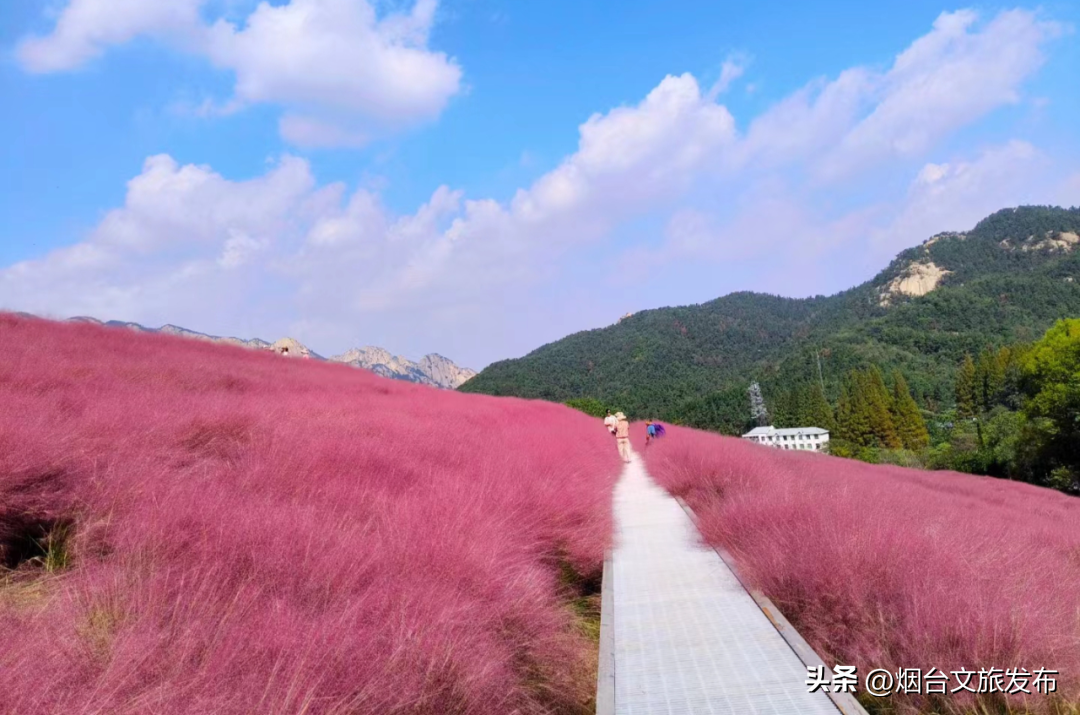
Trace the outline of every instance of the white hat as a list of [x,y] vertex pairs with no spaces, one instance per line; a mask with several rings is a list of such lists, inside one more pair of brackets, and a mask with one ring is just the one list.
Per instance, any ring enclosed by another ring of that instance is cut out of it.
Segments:
[[626,416],[620,411],[615,414],[616,419],[619,420],[626,420]]

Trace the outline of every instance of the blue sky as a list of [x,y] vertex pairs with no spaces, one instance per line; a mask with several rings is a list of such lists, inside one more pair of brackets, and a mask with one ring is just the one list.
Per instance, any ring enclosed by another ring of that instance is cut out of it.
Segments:
[[823,2],[804,7],[750,2],[578,2],[295,0],[259,4],[245,0],[68,0],[54,3],[7,3],[0,11],[0,89],[3,93],[0,193],[0,307],[61,317],[84,314],[269,339],[291,334],[325,355],[369,343],[414,357],[434,351],[475,367],[526,352],[570,332],[603,326],[630,310],[700,301],[746,289],[797,296],[836,292],[873,276],[896,252],[942,230],[964,229],[997,208],[1023,203],[1080,204],[1078,4],[948,6],[926,2]]

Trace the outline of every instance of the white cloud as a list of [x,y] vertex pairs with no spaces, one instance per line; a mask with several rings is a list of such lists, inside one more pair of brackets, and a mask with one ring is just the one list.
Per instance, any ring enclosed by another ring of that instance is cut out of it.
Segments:
[[260,4],[241,29],[222,19],[210,29],[206,53],[218,65],[236,72],[236,95],[241,101],[280,103],[321,112],[344,112],[386,123],[408,122],[436,117],[459,87],[462,70],[444,54],[427,50],[427,42],[436,9],[436,0],[418,0],[409,14],[391,14],[380,20],[367,0],[293,0],[287,5]]
[[[678,261],[677,288],[688,283],[681,273],[699,272],[701,290],[715,297],[746,278],[741,262],[768,259],[767,284],[790,293],[820,289],[824,262],[840,272],[867,260],[915,243],[945,226],[963,228],[998,207],[1070,191],[1040,152],[1027,142],[1008,142],[975,155],[933,156],[933,143],[1018,96],[1024,80],[1037,69],[1039,48],[1052,33],[1031,14],[1003,13],[980,30],[967,14],[942,16],[932,31],[901,54],[888,72],[856,67],[798,90],[759,117],[740,135],[731,114],[689,74],[665,77],[641,102],[592,116],[580,126],[577,150],[506,202],[472,197],[443,185],[414,214],[397,215],[386,208],[375,190],[317,185],[306,161],[286,156],[262,177],[232,182],[207,167],[179,165],[168,156],[152,157],[129,185],[125,204],[106,216],[82,243],[0,271],[0,307],[184,324],[213,331],[277,336],[293,328],[319,351],[338,351],[358,338],[412,354],[435,349],[475,364],[535,347],[535,341],[583,328],[610,295],[566,286],[567,259],[573,256],[576,279],[597,280],[613,268],[647,284]],[[244,101],[291,101],[299,108],[283,121],[283,130],[305,144],[344,142],[332,133],[354,129],[307,112],[306,102],[331,112],[320,96],[338,80],[327,78],[300,90],[287,76],[255,83],[265,64],[244,57],[249,86],[237,91]],[[295,0],[287,6],[260,6],[266,26],[219,30],[225,38],[291,22],[322,33],[299,8],[345,11],[345,0]],[[386,26],[369,14],[352,18],[402,42],[424,43],[433,5],[423,3]],[[660,248],[640,247],[624,255],[606,241],[613,231],[640,218],[656,220],[667,227]],[[941,116],[927,111],[914,87],[952,87],[959,76],[965,85]],[[989,42],[1016,64],[1002,77],[985,53]],[[900,173],[911,178],[906,195],[874,180]],[[827,162],[829,182],[805,180]],[[412,112],[423,105],[406,98],[399,106]],[[991,62],[981,74],[972,60]]]
[[363,130],[325,121],[311,117],[287,114],[279,121],[279,129],[282,137],[288,142],[296,146],[308,148],[361,147],[370,141],[370,134]]
[[110,46],[123,44],[140,35],[179,37],[193,34],[199,26],[199,8],[206,0],[71,0],[60,15],[52,32],[44,37],[28,37],[17,46],[17,57],[27,71],[42,73],[71,70],[100,55]]
[[232,228],[229,232],[229,238],[225,241],[223,253],[218,260],[218,265],[224,268],[234,268],[244,265],[259,251],[267,247],[269,242],[265,239],[255,239],[241,231]]
[[[1058,201],[1070,186],[1049,159],[1028,142],[1014,141],[984,149],[972,158],[926,164],[914,175],[905,195],[860,204],[840,210],[830,205],[831,190],[800,192],[772,179],[741,190],[724,217],[703,209],[686,208],[673,213],[666,224],[663,241],[655,248],[636,248],[621,255],[615,275],[622,281],[638,282],[667,274],[673,267],[738,265],[747,261],[768,260],[770,268],[766,275],[756,277],[758,290],[774,290],[789,295],[803,295],[842,289],[866,279],[885,266],[895,254],[941,231],[971,229],[979,220],[1004,207]],[[840,285],[834,284],[836,268],[842,275]]]
[[108,213],[90,238],[95,244],[147,254],[163,249],[194,248],[203,244],[218,242],[232,230],[239,229],[253,236],[269,236],[279,231],[300,200],[313,191],[314,179],[305,161],[286,156],[280,164],[263,177],[244,182],[230,182],[207,167],[190,165],[180,166],[168,155],[159,155],[148,159],[141,174],[129,182],[125,206]]
[[749,57],[743,54],[733,54],[722,63],[720,76],[717,81],[710,89],[707,96],[712,100],[727,91],[727,90],[734,81],[743,76],[749,63]]
[[437,0],[417,0],[409,12],[389,12],[380,17],[370,0],[292,0],[282,6],[261,2],[239,25],[222,17],[206,26],[198,13],[207,0],[71,0],[62,12],[51,35],[24,39],[17,53],[27,71],[52,72],[74,69],[108,49],[144,35],[164,39],[235,74],[234,97],[222,104],[206,101],[188,111],[202,117],[229,114],[248,104],[271,103],[287,109],[280,128],[286,140],[304,146],[358,146],[373,134],[437,117],[460,88],[462,72],[456,61],[428,47],[428,37],[436,16]]
[[[262,177],[240,182],[227,180],[207,167],[181,166],[167,155],[148,158],[141,174],[129,182],[124,206],[109,212],[84,242],[51,253],[41,259],[19,263],[0,271],[0,305],[60,316],[82,314],[153,319],[163,322],[178,322],[185,316],[206,318],[238,298],[237,270],[247,268],[263,276],[275,257],[296,250],[312,211],[323,212],[327,199],[332,199],[338,187],[317,188],[306,161],[287,156]],[[236,302],[237,312],[253,309],[252,303]]]
[[861,66],[847,70],[831,81],[815,80],[752,121],[736,165],[740,168],[770,168],[795,162],[806,162],[808,174],[820,181],[837,181],[893,158],[912,159],[933,148],[943,138],[997,108],[1018,101],[1022,84],[1043,64],[1042,45],[1061,32],[1060,24],[1040,20],[1035,13],[1023,10],[1004,11],[981,27],[973,10],[942,14],[935,22],[932,30],[898,55],[890,69],[884,72]]
[[319,221],[308,235],[308,250],[297,266],[307,274],[305,294],[351,295],[356,311],[402,309],[401,317],[432,302],[459,305],[476,300],[488,302],[501,290],[534,284],[566,249],[594,242],[619,223],[662,204],[685,189],[685,182],[734,137],[733,120],[726,110],[703,99],[695,79],[688,75],[667,78],[636,107],[619,107],[605,115],[595,115],[581,126],[579,150],[504,205],[490,200],[462,201],[462,194],[442,186],[414,216],[392,221],[371,194],[357,191],[346,208]]
[[[265,176],[241,182],[228,181],[207,167],[181,166],[168,156],[152,157],[129,186],[124,206],[109,213],[83,244],[0,271],[0,305],[60,314],[88,313],[152,322],[179,322],[177,306],[187,311],[220,290],[231,298],[237,315],[259,301],[258,289],[236,285],[236,270],[260,271],[294,300],[287,315],[333,316],[339,325],[371,320],[384,325],[410,321],[421,331],[428,306],[460,310],[497,308],[499,291],[526,287],[546,275],[566,249],[598,240],[619,223],[665,203],[685,189],[685,183],[734,138],[734,121],[725,109],[704,99],[694,78],[669,76],[638,105],[595,115],[582,125],[578,151],[504,205],[491,200],[463,200],[462,193],[442,186],[414,215],[392,216],[372,193],[361,188],[344,202],[340,185],[317,189],[306,161],[287,157]],[[230,309],[218,304],[215,314],[224,320]],[[47,289],[59,280],[62,290]]]
[[778,167],[815,159],[840,142],[863,110],[873,85],[873,74],[865,68],[853,68],[843,72],[833,81],[816,80],[782,100],[751,122],[734,163],[736,170],[753,169],[771,170]]
[[1043,63],[1042,44],[1061,30],[1058,24],[1040,21],[1034,13],[1013,9],[998,15],[979,31],[971,31],[978,18],[972,10],[941,14],[929,34],[919,39],[897,58],[891,70],[873,83],[880,88],[881,98],[872,111],[845,136],[837,149],[829,154],[820,172],[825,176],[834,178],[891,156],[914,157],[932,147],[943,137],[998,107],[1019,102],[1021,84]]
[[525,223],[581,217],[582,212],[595,213],[591,218],[615,217],[640,210],[641,203],[654,201],[666,195],[676,195],[723,148],[735,141],[734,121],[727,109],[704,98],[695,79],[687,74],[678,77],[668,76],[635,108],[619,107],[604,115],[594,115],[581,127],[578,151],[533,184],[529,190],[518,192],[511,205],[514,217]]
[[924,166],[912,183],[900,209],[888,224],[870,232],[871,256],[879,261],[885,261],[900,250],[941,231],[969,229],[980,219],[999,209],[1010,206],[1047,202],[1053,197],[1056,185],[1060,180],[1051,170],[1050,160],[1028,142],[1014,140],[1005,144],[985,149],[972,159]]

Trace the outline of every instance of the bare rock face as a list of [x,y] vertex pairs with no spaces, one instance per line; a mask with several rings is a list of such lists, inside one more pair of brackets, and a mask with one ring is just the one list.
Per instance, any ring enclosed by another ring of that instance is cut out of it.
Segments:
[[450,389],[455,389],[468,380],[475,376],[476,372],[470,369],[457,366],[454,362],[438,354],[429,354],[420,360],[419,365],[420,369],[434,381],[438,386]]
[[476,374],[474,371],[460,367],[445,357],[435,354],[427,355],[417,363],[401,356],[395,356],[381,348],[370,346],[352,349],[340,355],[331,357],[331,361],[340,362],[372,371],[382,376],[448,389],[455,389]]
[[365,369],[371,369],[379,365],[392,366],[396,367],[401,366],[405,359],[396,357],[383,348],[368,346],[361,348],[354,348],[340,355],[330,357],[330,361],[347,363]]
[[[447,389],[455,389],[469,379],[476,375],[475,371],[457,366],[454,362],[438,354],[427,355],[417,363],[400,356],[395,356],[385,349],[370,346],[350,350],[329,360],[372,371],[381,376]],[[69,320],[130,329],[139,332],[154,332],[224,344],[250,349],[269,350],[284,357],[321,360],[325,359],[295,339],[288,336],[272,343],[257,338],[246,340],[233,337],[222,337],[210,335],[173,325],[166,325],[159,328],[148,328],[136,323],[117,321],[102,322],[91,317],[80,316]]]
[[879,304],[883,306],[888,306],[893,298],[900,295],[915,297],[923,296],[934,290],[940,283],[943,278],[952,272],[941,268],[929,261],[909,264],[903,272],[887,284],[881,292]]
[[293,338],[286,337],[279,340],[269,346],[270,350],[284,357],[288,357],[309,359],[313,357],[313,353],[305,346]]
[[1064,232],[1052,231],[1040,237],[1030,236],[1021,246],[1021,251],[1029,251],[1068,252],[1074,249],[1080,241],[1080,235],[1073,232]]

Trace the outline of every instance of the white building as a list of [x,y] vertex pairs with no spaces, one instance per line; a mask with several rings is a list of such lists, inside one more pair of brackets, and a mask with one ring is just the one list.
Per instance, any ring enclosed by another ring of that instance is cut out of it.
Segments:
[[822,451],[827,445],[829,441],[829,434],[827,430],[815,427],[784,428],[778,429],[771,426],[757,427],[742,436],[743,438],[764,445],[791,450]]

